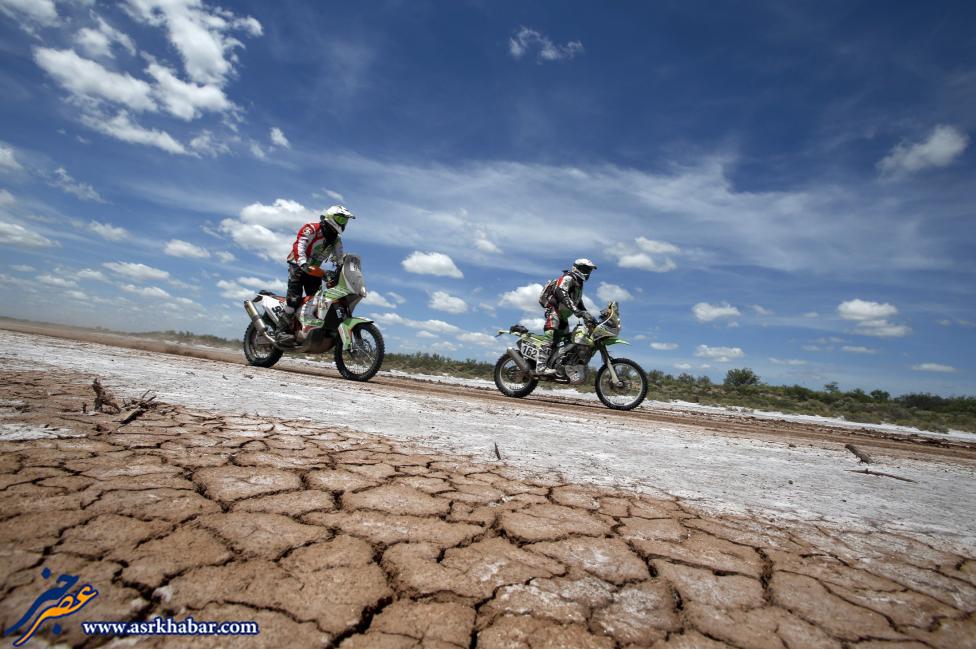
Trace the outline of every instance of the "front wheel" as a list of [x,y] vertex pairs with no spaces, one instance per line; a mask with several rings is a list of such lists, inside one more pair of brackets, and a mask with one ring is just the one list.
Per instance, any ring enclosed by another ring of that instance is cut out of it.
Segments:
[[520,398],[527,396],[537,387],[538,380],[520,370],[514,360],[506,353],[499,358],[495,365],[493,375],[496,386],[502,393],[509,397]]
[[352,341],[348,350],[344,350],[341,341],[337,341],[335,348],[335,362],[340,375],[347,380],[360,381],[365,382],[372,378],[381,367],[385,352],[384,341],[379,329],[373,323],[362,323],[352,328]]
[[630,410],[637,407],[645,399],[648,389],[648,381],[645,373],[637,363],[631,360],[623,358],[612,359],[613,368],[620,382],[619,386],[614,384],[606,365],[601,366],[596,375],[596,392],[602,403],[609,408],[617,410]]
[[253,366],[269,368],[276,364],[283,354],[282,350],[277,348],[262,334],[257,330],[252,322],[245,332],[243,345],[244,353],[249,365]]

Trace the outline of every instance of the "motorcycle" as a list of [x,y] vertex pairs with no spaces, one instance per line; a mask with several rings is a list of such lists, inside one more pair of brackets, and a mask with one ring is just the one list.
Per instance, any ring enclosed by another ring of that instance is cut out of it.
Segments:
[[[514,325],[508,330],[499,330],[498,335],[511,334],[518,338],[514,347],[509,347],[496,363],[494,369],[494,381],[499,390],[506,396],[520,398],[527,396],[535,389],[540,381],[549,381],[561,384],[578,385],[585,383],[589,376],[588,363],[598,351],[604,363],[596,372],[595,387],[598,398],[606,407],[617,410],[630,410],[637,407],[646,398],[648,381],[645,371],[635,362],[629,359],[611,357],[607,348],[614,344],[630,344],[618,337],[621,327],[618,304],[611,300],[591,328],[580,321],[569,336],[568,342],[553,350],[551,337],[532,333],[522,325]],[[552,353],[556,354],[553,365],[557,374],[547,375],[542,373]]]
[[295,346],[281,346],[276,341],[275,336],[285,317],[286,298],[266,290],[261,290],[253,300],[244,300],[244,308],[251,321],[245,333],[243,345],[245,357],[250,365],[267,368],[274,366],[286,351],[307,354],[323,354],[333,350],[336,367],[343,378],[356,381],[367,381],[375,375],[382,365],[385,349],[382,335],[372,319],[353,317],[354,308],[367,294],[361,270],[361,260],[357,255],[345,254],[335,273],[327,273],[318,267],[311,267],[308,273],[326,278],[316,295],[306,297],[296,313]]

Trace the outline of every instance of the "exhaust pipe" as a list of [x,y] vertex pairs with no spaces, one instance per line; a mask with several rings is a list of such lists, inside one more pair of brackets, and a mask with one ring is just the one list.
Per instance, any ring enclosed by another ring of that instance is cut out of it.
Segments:
[[253,304],[250,300],[244,300],[244,309],[250,318],[252,323],[259,333],[268,336],[266,323],[258,312]]
[[527,373],[531,374],[531,369],[524,358],[519,351],[511,347],[507,348],[507,353],[516,364],[521,371]]

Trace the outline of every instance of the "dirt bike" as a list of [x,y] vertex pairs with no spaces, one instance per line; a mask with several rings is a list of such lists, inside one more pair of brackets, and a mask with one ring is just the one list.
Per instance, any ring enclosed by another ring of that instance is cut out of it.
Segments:
[[[642,368],[634,361],[624,358],[612,358],[606,347],[615,344],[630,344],[618,337],[621,327],[618,304],[611,301],[591,327],[581,321],[570,334],[567,343],[554,350],[552,337],[532,333],[521,325],[514,325],[508,330],[499,330],[498,335],[510,334],[519,337],[515,347],[510,347],[498,360],[494,368],[494,381],[499,390],[507,396],[520,398],[528,395],[537,387],[539,380],[571,385],[580,385],[587,381],[589,374],[588,362],[599,351],[604,364],[596,371],[595,388],[600,401],[609,408],[617,410],[630,410],[637,407],[645,399],[648,388],[648,379]],[[557,354],[553,363],[556,373],[550,376],[542,373],[551,353]]]
[[361,262],[359,256],[346,254],[335,273],[327,273],[319,267],[310,267],[307,273],[326,278],[316,295],[306,297],[296,313],[295,346],[283,346],[276,342],[276,334],[285,319],[286,298],[266,290],[260,291],[254,300],[244,300],[244,308],[251,320],[244,336],[243,348],[248,363],[253,366],[272,367],[281,357],[285,351],[306,354],[322,354],[333,350],[336,367],[343,378],[358,381],[367,381],[377,373],[383,361],[385,349],[382,335],[371,319],[353,317],[354,308],[367,294],[361,270]]

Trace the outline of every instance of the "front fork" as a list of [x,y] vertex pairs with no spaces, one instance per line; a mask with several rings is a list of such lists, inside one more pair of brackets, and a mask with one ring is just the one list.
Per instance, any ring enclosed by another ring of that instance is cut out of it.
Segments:
[[600,351],[603,361],[609,373],[615,387],[620,387],[621,383],[616,373],[610,356],[605,346],[601,346]]

